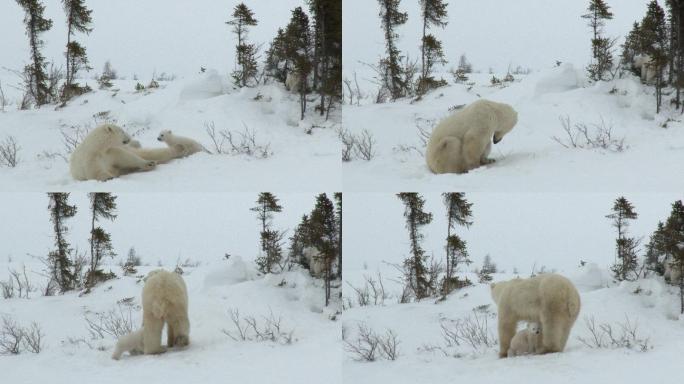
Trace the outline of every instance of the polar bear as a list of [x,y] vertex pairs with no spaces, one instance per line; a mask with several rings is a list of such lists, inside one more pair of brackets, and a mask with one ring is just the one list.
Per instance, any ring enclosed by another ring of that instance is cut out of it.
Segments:
[[664,277],[666,281],[673,285],[678,285],[681,277],[680,269],[675,261],[672,257],[668,256],[664,262],[664,273],[663,277]]
[[294,93],[298,93],[300,91],[300,87],[301,77],[299,73],[293,71],[289,71],[286,77],[285,86],[287,90]]
[[536,354],[542,347],[541,325],[536,322],[528,322],[526,328],[518,332],[513,338],[507,354],[508,357],[512,357],[531,354]]
[[157,140],[165,143],[171,148],[175,148],[176,150],[180,150],[183,156],[188,156],[195,153],[203,151],[208,153],[212,153],[203,146],[198,142],[192,139],[185,137],[174,135],[171,130],[165,130],[160,132]]
[[134,147],[130,149],[131,152],[138,156],[142,157],[143,159],[155,161],[157,165],[167,163],[172,160],[184,156],[184,152],[182,147],[178,146],[170,146],[168,147],[154,148]]
[[653,84],[654,80],[656,76],[656,72],[655,67],[652,62],[652,58],[648,55],[638,55],[633,58],[633,63],[635,67],[640,69],[641,80],[647,84]]
[[154,354],[161,353],[165,350],[161,345],[162,330],[165,323],[167,324],[167,347],[180,346],[185,346],[189,344],[189,333],[190,327],[188,315],[188,299],[186,286],[182,278],[179,274],[161,270],[149,272],[142,293],[143,319],[143,353],[148,354]]
[[133,152],[134,147],[128,145],[131,141],[130,136],[119,127],[112,124],[104,124],[92,130],[75,149],[70,157],[70,173],[75,180],[88,180],[92,179],[102,181],[117,177],[121,175],[134,172],[147,171],[155,168],[156,162],[152,160],[146,159]]
[[524,279],[517,279],[491,284],[491,294],[498,308],[498,329],[500,349],[499,356],[503,358],[507,357],[512,339],[516,332],[518,321],[539,322],[543,331],[541,348],[536,352],[540,354],[555,352],[561,352],[565,346],[571,329],[578,316],[580,308],[580,297],[574,285],[566,278],[557,274],[542,274],[535,277]]
[[322,255],[318,249],[314,247],[306,247],[302,249],[302,253],[308,263],[309,267],[310,274],[314,277],[322,277],[325,269],[325,266]]
[[118,340],[111,358],[118,361],[124,352],[128,352],[132,355],[142,354],[144,349],[143,340],[143,335],[144,331],[143,328],[120,337]]
[[510,132],[517,122],[517,113],[510,105],[482,99],[472,103],[464,108],[441,121],[433,131],[427,145],[426,160],[429,169],[436,174],[449,173],[465,173],[474,168],[495,162],[487,157],[491,151],[492,139],[495,144],[502,140],[503,136]]

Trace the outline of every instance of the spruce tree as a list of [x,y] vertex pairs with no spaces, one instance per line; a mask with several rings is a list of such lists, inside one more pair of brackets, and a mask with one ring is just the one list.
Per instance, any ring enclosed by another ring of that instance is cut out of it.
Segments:
[[88,34],[93,30],[90,26],[92,22],[91,12],[85,5],[85,0],[62,0],[67,19],[67,31],[66,60],[66,79],[61,94],[62,101],[66,102],[74,96],[87,92],[89,88],[81,86],[73,80],[80,69],[89,70],[93,68],[89,64],[85,48],[78,42],[71,39],[76,32]]
[[684,84],[684,0],[667,0],[667,5],[669,10],[670,24],[670,33],[669,62],[670,74],[669,83],[674,84],[676,91],[676,96],[675,103],[677,107],[684,106],[681,100],[681,89]]
[[336,273],[334,273],[334,264],[337,259],[338,254],[337,231],[337,223],[335,215],[335,206],[325,193],[317,195],[315,206],[309,217],[309,228],[311,239],[311,245],[319,251],[322,258],[324,269],[325,295],[325,299],[326,307],[329,303],[331,294],[331,283],[336,277]]
[[485,284],[490,283],[493,279],[492,274],[497,272],[496,264],[492,262],[490,255],[486,255],[484,259],[483,264],[481,268],[478,272],[479,283],[483,283]]
[[680,313],[684,314],[684,205],[681,200],[673,202],[671,212],[664,226],[663,247],[666,252],[671,255],[674,263],[674,267],[678,268],[679,276],[679,281],[671,282],[679,286],[680,290]]
[[649,2],[647,13],[640,25],[640,51],[650,57],[650,63],[656,74],[656,110],[659,114],[662,104],[662,91],[666,84],[664,77],[664,70],[668,62],[668,31],[666,18],[664,10],[660,7],[656,0]]
[[343,233],[343,225],[342,206],[342,202],[343,196],[341,192],[336,192],[334,196],[336,204],[336,217],[337,221],[336,224],[338,233],[337,236],[338,249],[337,250],[338,255],[337,276],[338,278],[342,278],[342,265],[343,253],[342,249]]
[[627,236],[627,232],[630,220],[635,220],[638,216],[632,204],[624,197],[619,197],[613,204],[612,212],[605,217],[612,220],[612,225],[616,228],[618,235],[616,242],[616,259],[615,263],[611,268],[617,281],[629,280],[638,278],[638,261],[636,251],[639,243],[637,239]]
[[605,20],[610,20],[614,17],[610,11],[610,7],[606,4],[604,0],[591,0],[588,9],[588,13],[581,16],[583,18],[588,20],[588,24],[592,29],[593,37],[591,41],[592,47],[592,62],[587,69],[590,78],[595,81],[600,81],[605,79],[605,74],[613,68],[612,49],[616,41],[602,36]]
[[421,15],[422,21],[422,38],[421,53],[422,71],[417,84],[418,95],[423,95],[431,89],[446,85],[446,81],[442,80],[436,81],[432,75],[434,64],[439,64],[443,65],[447,63],[443,51],[441,42],[432,34],[427,31],[432,27],[437,27],[444,28],[447,24],[447,4],[440,0],[420,0]]
[[69,193],[48,193],[49,202],[48,209],[50,213],[50,220],[53,224],[54,238],[56,249],[48,253],[48,265],[50,277],[59,287],[61,293],[74,289],[77,284],[79,276],[76,276],[72,256],[72,248],[65,238],[68,231],[65,221],[74,216],[77,211],[77,206],[68,204]]
[[452,193],[442,193],[443,201],[447,209],[447,224],[446,253],[446,275],[442,284],[442,294],[444,298],[454,289],[467,285],[467,280],[462,282],[454,275],[457,271],[459,264],[464,264],[468,265],[472,262],[469,257],[465,241],[453,232],[457,226],[462,226],[469,228],[472,223],[472,204],[467,201],[464,193]]
[[85,286],[89,290],[99,282],[112,278],[112,274],[105,274],[100,268],[100,264],[105,257],[109,257],[113,258],[115,254],[112,247],[110,234],[105,231],[102,227],[95,225],[102,219],[106,219],[112,221],[116,218],[116,197],[110,193],[89,193],[91,218],[90,255],[90,266],[87,272]]
[[303,119],[306,111],[306,96],[308,88],[308,78],[313,66],[312,61],[310,29],[309,21],[308,17],[301,7],[297,7],[292,12],[292,16],[285,33],[286,39],[286,54],[289,61],[293,63],[292,72],[296,73],[299,78],[299,89],[296,89],[300,96],[300,119]]
[[641,44],[640,40],[641,36],[640,26],[638,22],[634,22],[632,29],[625,39],[625,43],[622,45],[621,62],[623,67],[627,69],[635,75],[640,75],[640,69],[634,68],[634,61],[636,56],[641,53]]
[[409,233],[410,247],[411,256],[404,261],[405,279],[406,284],[417,300],[422,299],[431,295],[435,292],[435,287],[431,284],[427,266],[426,265],[426,255],[421,245],[424,235],[420,232],[420,228],[428,224],[432,221],[432,214],[424,211],[424,206],[425,200],[417,193],[399,193],[397,195],[404,205],[404,216],[406,220],[406,227]]
[[260,241],[261,249],[261,254],[256,260],[258,270],[263,273],[271,273],[275,272],[275,267],[281,262],[282,254],[280,247],[280,242],[282,239],[282,234],[278,231],[271,229],[271,221],[273,217],[273,213],[282,212],[282,206],[278,204],[279,199],[273,194],[268,192],[264,192],[259,194],[255,207],[250,208],[251,211],[256,212],[257,218],[261,223]]
[[289,69],[286,51],[286,40],[285,31],[281,28],[279,28],[276,35],[270,44],[269,48],[266,52],[265,73],[274,78],[278,81],[284,83],[286,80],[286,76]]
[[322,116],[325,112],[327,119],[333,102],[341,100],[342,86],[342,0],[307,0],[313,21],[314,38],[313,61],[313,87],[319,91],[320,102],[317,108]]
[[31,63],[25,66],[24,71],[25,85],[28,98],[38,106],[42,106],[51,102],[51,94],[45,59],[41,52],[44,42],[39,36],[52,28],[52,20],[44,18],[43,14],[46,7],[38,0],[15,0],[25,11],[24,23],[26,27],[26,33],[29,39],[31,58]]
[[656,229],[650,237],[648,244],[646,245],[645,264],[648,269],[661,276],[665,273],[665,262],[668,256],[665,239],[666,239],[665,227],[663,222],[659,222]]
[[402,56],[396,42],[399,36],[395,31],[398,26],[405,24],[408,19],[408,13],[399,11],[399,7],[401,0],[378,0],[380,4],[380,12],[379,14],[384,34],[387,57],[381,60],[380,66],[383,77],[384,86],[389,90],[392,100],[406,96],[408,87],[401,64]]
[[226,22],[226,24],[233,26],[233,33],[237,34],[236,57],[236,66],[240,69],[235,69],[231,74],[235,85],[239,87],[244,87],[248,85],[248,80],[256,78],[257,72],[257,65],[256,61],[257,47],[255,44],[247,42],[248,27],[257,26],[257,21],[254,17],[254,14],[243,2],[235,6],[232,15],[232,19]]

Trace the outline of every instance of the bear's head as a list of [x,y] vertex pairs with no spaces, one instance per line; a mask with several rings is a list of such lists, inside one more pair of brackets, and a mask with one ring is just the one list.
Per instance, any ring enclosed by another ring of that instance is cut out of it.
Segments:
[[527,329],[529,333],[535,335],[539,335],[541,332],[541,324],[537,322],[528,322],[527,325]]
[[510,105],[502,103],[496,103],[498,104],[495,110],[496,117],[497,121],[497,129],[494,133],[493,138],[493,143],[496,144],[502,140],[503,136],[510,132],[517,123],[518,118],[517,113]]
[[159,141],[164,141],[169,138],[170,138],[172,134],[171,130],[163,130],[165,131],[161,131],[157,139]]
[[97,129],[105,134],[107,138],[107,143],[113,143],[117,145],[127,145],[131,141],[131,137],[120,127],[113,124],[105,124],[97,128]]

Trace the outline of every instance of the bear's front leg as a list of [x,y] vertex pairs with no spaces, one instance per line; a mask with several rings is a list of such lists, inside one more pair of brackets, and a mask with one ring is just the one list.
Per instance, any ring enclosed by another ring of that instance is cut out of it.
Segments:
[[126,149],[117,147],[108,149],[105,159],[109,166],[119,170],[121,174],[139,171],[146,171],[154,169],[156,166],[156,161],[147,160]]

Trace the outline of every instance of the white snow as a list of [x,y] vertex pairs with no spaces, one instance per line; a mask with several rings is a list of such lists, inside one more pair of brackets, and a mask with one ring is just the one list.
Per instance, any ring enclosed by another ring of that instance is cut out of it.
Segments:
[[[250,210],[257,194],[146,194],[119,194],[119,217],[113,223],[101,222],[102,227],[111,232],[116,258],[105,261],[104,270],[115,272],[119,277],[99,285],[89,294],[70,293],[48,297],[32,291],[29,299],[0,299],[0,316],[8,316],[25,327],[36,321],[44,333],[44,350],[39,354],[25,352],[15,356],[0,356],[0,369],[3,373],[3,382],[31,383],[49,381],[62,384],[86,380],[108,383],[136,383],[164,381],[168,383],[209,382],[224,381],[250,383],[303,383],[310,378],[328,376],[331,383],[340,383],[341,352],[339,348],[339,322],[334,320],[339,307],[337,300],[325,308],[323,281],[311,277],[307,270],[297,269],[277,275],[261,275],[255,270],[254,259],[258,252],[259,224]],[[174,349],[157,356],[124,356],[117,362],[110,357],[116,342],[115,337],[92,338],[86,327],[85,316],[94,317],[97,312],[122,311],[128,317],[129,306],[116,304],[122,299],[132,298],[131,315],[134,326],[139,327],[142,321],[141,300],[142,276],[157,268],[172,270],[186,259],[190,265],[182,266],[189,294],[190,344],[186,349]],[[12,225],[4,219],[0,227],[3,238],[0,247],[0,280],[7,280],[9,268],[19,270],[25,265],[31,283],[39,290],[44,284],[42,257],[53,246],[47,209],[47,199],[44,194],[6,194],[0,209],[17,218],[16,212],[22,212],[22,219]],[[289,345],[275,342],[233,341],[222,330],[234,331],[229,314],[229,309],[238,309],[242,316],[253,316],[262,324],[264,316],[280,317],[284,331],[293,331],[293,342]],[[274,216],[274,226],[290,230],[315,203],[314,195],[279,194],[284,211]],[[70,230],[68,239],[75,248],[86,249],[89,222],[85,194],[72,193],[70,201],[78,204],[80,210],[76,217],[67,222]],[[125,258],[129,246],[135,246],[143,264],[135,276],[123,276],[118,263]]]

